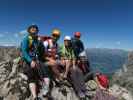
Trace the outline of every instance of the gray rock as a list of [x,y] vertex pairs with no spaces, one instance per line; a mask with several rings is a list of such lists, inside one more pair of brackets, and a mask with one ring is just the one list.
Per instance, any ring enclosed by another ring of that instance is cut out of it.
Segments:
[[64,92],[66,93],[62,93],[61,89],[60,91],[61,88],[54,87],[52,91],[52,96],[54,100],[79,100],[74,91],[72,88],[64,87],[62,88],[64,88]]
[[131,91],[130,93],[127,89],[120,86],[116,84],[114,84],[110,89],[111,92],[114,96],[119,97],[120,100],[122,99],[127,100],[133,100],[133,95],[132,97]]
[[[18,65],[18,59],[13,60],[16,56],[17,55],[16,52],[17,52],[16,49],[14,49],[10,50],[9,48],[4,49],[6,50],[1,50],[0,48],[0,57],[4,57],[2,58],[0,58],[0,94],[0,100],[31,100],[31,98],[32,98],[28,89],[27,77],[22,73],[22,67]],[[133,94],[133,77],[132,79],[133,73],[133,53],[130,53],[129,55],[128,62],[125,66],[124,64],[124,69],[122,70],[121,71],[119,75],[117,74],[113,75],[116,77],[113,80],[114,83],[118,83],[119,85],[119,87],[124,87],[124,88],[130,95],[130,90]],[[64,87],[63,88],[66,90],[62,92],[62,88],[63,87],[54,87],[52,90],[52,96],[54,99],[55,100],[79,100],[74,91],[73,88],[67,87],[66,86]],[[87,82],[86,84],[90,94],[95,95],[95,89],[98,87],[94,84],[96,83]],[[127,94],[123,96],[126,97],[127,95]],[[92,89],[93,91],[90,90]],[[112,88],[114,88],[113,86]],[[9,54],[8,52],[9,51]]]
[[119,69],[122,71],[119,71],[113,75],[112,82],[113,83],[119,84],[120,86],[126,88],[130,93],[131,91],[132,96],[133,94],[133,52],[130,52],[128,55],[128,59],[127,63],[123,65],[123,69]]

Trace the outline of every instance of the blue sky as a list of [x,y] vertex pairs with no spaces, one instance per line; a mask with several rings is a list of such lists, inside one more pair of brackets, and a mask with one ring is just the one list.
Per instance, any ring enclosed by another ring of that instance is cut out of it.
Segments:
[[25,30],[28,26],[28,25],[33,24],[33,23],[38,25],[40,29],[40,34],[44,34],[49,35],[52,29],[57,27],[57,28],[61,29],[62,33],[62,38],[61,36],[60,42],[62,42],[64,36],[66,35],[70,35],[72,36],[74,31],[80,31],[82,34],[82,39],[85,44],[86,48],[116,48],[121,49],[132,50],[133,48],[132,41],[133,43],[133,5],[133,0],[0,0],[1,1],[0,6],[0,45],[16,45],[20,44],[21,38],[19,34],[17,34]]

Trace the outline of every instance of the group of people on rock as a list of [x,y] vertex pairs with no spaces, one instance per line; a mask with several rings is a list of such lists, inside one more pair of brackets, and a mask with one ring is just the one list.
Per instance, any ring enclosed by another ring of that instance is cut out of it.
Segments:
[[73,87],[80,99],[84,99],[88,94],[87,93],[86,85],[85,84],[84,75],[89,72],[89,64],[86,59],[85,56],[84,46],[81,40],[80,41],[81,34],[80,32],[76,32],[74,33],[74,37],[69,36],[65,36],[64,39],[64,43],[61,45],[58,44],[58,40],[60,39],[61,35],[61,31],[58,29],[53,29],[51,33],[51,36],[39,36],[39,29],[37,25],[32,25],[27,28],[27,33],[28,33],[24,38],[21,43],[21,57],[22,55],[24,73],[28,78],[29,88],[34,100],[40,100],[40,99],[38,95],[38,84],[40,80],[44,84],[40,87],[42,88],[40,92],[42,92],[44,97],[47,97],[50,92],[50,85],[53,80],[57,85],[67,84],[65,85],[72,85]]

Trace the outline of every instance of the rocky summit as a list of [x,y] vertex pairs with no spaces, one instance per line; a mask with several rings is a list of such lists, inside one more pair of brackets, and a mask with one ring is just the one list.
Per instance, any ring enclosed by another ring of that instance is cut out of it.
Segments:
[[[2,48],[1,51],[0,56],[1,54],[0,67],[0,100],[32,100],[32,97],[29,91],[28,87],[27,78],[23,73],[23,69],[21,65],[19,64],[18,63],[20,58],[14,59],[17,57],[17,53],[15,52],[18,52],[17,49],[9,48]],[[55,85],[52,89],[51,96],[52,94],[52,100],[79,100],[76,94],[75,93],[74,89],[71,87],[65,86],[59,87],[55,87]],[[93,94],[95,92],[94,89],[96,89],[96,86],[93,85],[94,90],[91,93]],[[91,84],[91,82],[87,83],[85,84]],[[88,89],[90,89],[89,86]]]
[[0,100],[26,100],[26,98],[30,95],[28,89],[27,80],[26,82],[27,78],[24,74],[20,73],[23,72],[20,70],[22,70],[20,66],[19,67],[17,63],[10,62],[8,61],[6,62],[1,62],[0,65],[0,70],[1,68],[0,73],[0,98],[1,98]]
[[[22,73],[23,69],[21,65],[18,64],[19,58],[15,59],[17,55],[16,50],[17,49],[11,49],[11,50],[7,48],[6,50],[8,51],[1,51],[5,53],[0,53],[3,57],[1,61],[0,59],[0,100],[31,100],[32,97],[30,93],[28,88],[27,77]],[[130,52],[128,56],[128,60],[127,60],[126,64],[123,65],[122,69],[118,70],[112,77],[111,82],[110,92],[116,97],[120,97],[119,98],[118,100],[133,100],[133,77],[132,79],[133,73],[133,52]],[[75,92],[72,87],[65,86],[61,87],[56,87],[54,86],[51,93],[52,97],[53,100],[79,100],[75,93]],[[95,82],[92,80],[87,82],[86,81],[86,85],[88,90],[88,94],[92,96],[92,98],[95,94],[97,86]],[[15,56],[11,54],[15,53]],[[93,99],[88,99],[91,100]]]
[[[17,63],[16,64],[17,60],[12,61],[14,62],[7,61],[7,62],[5,61],[0,63],[0,70],[1,68],[0,73],[0,100],[32,100],[31,97],[30,93],[28,89],[27,77],[22,73],[22,66],[18,66],[20,65]],[[55,100],[79,100],[74,91],[72,87],[64,86],[62,87],[53,87],[51,95],[52,95],[52,99]],[[87,87],[89,88],[87,89],[91,91],[89,92],[93,94],[96,92],[94,91],[96,88],[96,84],[94,83],[92,87],[91,88],[90,90],[90,87]],[[86,83],[87,84],[85,85],[93,83],[90,81]],[[92,89],[92,92],[91,90]]]

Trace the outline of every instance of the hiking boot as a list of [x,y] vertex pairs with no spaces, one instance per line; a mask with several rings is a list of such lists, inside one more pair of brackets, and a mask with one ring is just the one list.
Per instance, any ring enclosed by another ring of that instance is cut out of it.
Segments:
[[80,100],[87,100],[85,97],[84,98],[80,98]]
[[79,98],[83,100],[85,98],[85,94],[82,92],[78,92],[78,94]]
[[88,93],[84,95],[88,98],[92,98],[93,96],[93,94],[92,93]]
[[37,98],[34,98],[34,100],[43,100],[39,97],[35,97]]
[[59,92],[60,92],[65,96],[67,96],[67,91],[65,87],[61,87],[59,90]]
[[49,86],[46,85],[45,87],[44,85],[41,91],[41,92],[44,97],[48,95],[49,91]]

